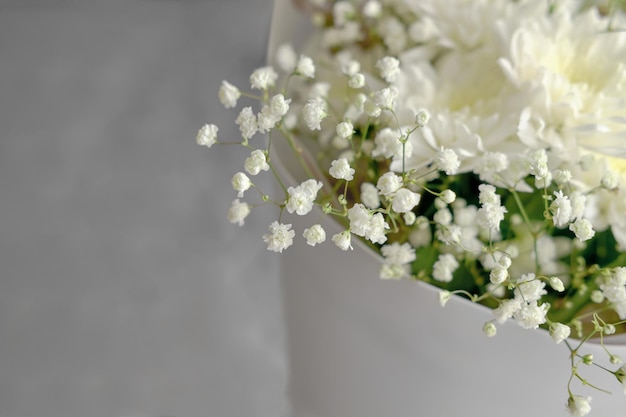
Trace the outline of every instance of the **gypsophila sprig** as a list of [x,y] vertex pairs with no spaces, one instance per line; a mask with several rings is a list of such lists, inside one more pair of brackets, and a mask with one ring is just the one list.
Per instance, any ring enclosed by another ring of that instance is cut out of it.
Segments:
[[[377,1],[309,1],[318,25],[315,44],[300,52],[288,43],[277,48],[276,66],[264,66],[251,72],[249,93],[224,80],[217,97],[226,109],[241,107],[235,118],[241,137],[228,140],[246,147],[249,153],[230,181],[237,196],[227,213],[228,220],[240,226],[254,208],[274,204],[279,215],[262,238],[271,252],[287,252],[294,239],[304,239],[309,246],[331,244],[344,251],[353,249],[354,236],[381,254],[380,279],[418,279],[440,288],[439,301],[443,307],[452,296],[462,296],[491,308],[494,317],[481,328],[488,337],[497,337],[498,326],[510,320],[527,329],[544,328],[555,343],[569,347],[573,371],[564,396],[571,415],[582,416],[591,412],[591,397],[572,391],[573,383],[592,389],[578,364],[598,362],[579,354],[581,346],[596,339],[600,342],[626,329],[626,118],[626,30],[626,18],[622,7],[581,7],[582,2],[537,2],[533,5],[513,0],[482,2],[450,0],[445,8],[435,0]],[[253,176],[271,173],[280,185],[273,197],[257,189],[260,202],[251,205],[241,200],[255,198]],[[197,133],[197,144],[210,147],[218,144],[218,126],[206,123]],[[625,388],[625,369],[607,347],[607,353],[618,388]],[[282,216],[315,216],[307,229],[294,231]],[[282,174],[275,161],[295,163],[303,174],[294,181]],[[318,216],[331,216],[343,228],[328,239]],[[465,16],[489,16],[481,20]]]

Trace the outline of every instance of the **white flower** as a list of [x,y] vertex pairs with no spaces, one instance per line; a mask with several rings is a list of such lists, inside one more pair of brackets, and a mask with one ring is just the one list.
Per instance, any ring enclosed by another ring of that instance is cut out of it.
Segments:
[[410,190],[406,188],[401,188],[395,192],[392,198],[392,210],[398,213],[405,213],[410,211],[420,203],[421,195]]
[[197,144],[203,146],[207,146],[209,149],[213,144],[217,143],[216,137],[219,129],[216,125],[212,124],[206,124],[200,128],[197,134],[196,139]]
[[269,105],[264,105],[261,111],[257,116],[257,128],[260,133],[265,133],[271,130],[276,124],[280,118],[278,118],[273,115]]
[[459,264],[454,255],[450,254],[440,254],[437,261],[433,264],[433,278],[438,281],[443,282],[448,282],[452,281],[454,271],[458,268]]
[[252,151],[250,155],[244,162],[244,166],[247,173],[253,176],[259,174],[260,171],[268,171],[270,168],[268,162],[267,164],[265,153],[261,150],[257,149]]
[[572,211],[572,207],[570,201],[568,197],[563,195],[563,192],[559,190],[554,192],[555,198],[550,205],[550,211],[553,217],[553,222],[555,226],[561,228],[567,225],[571,219]]
[[326,237],[325,231],[321,225],[317,224],[311,227],[304,230],[303,236],[307,241],[307,245],[314,246],[321,243],[325,241]]
[[562,280],[557,277],[550,277],[549,279],[549,283],[552,288],[553,289],[558,292],[563,292],[565,289],[565,287]]
[[363,182],[360,187],[361,191],[361,201],[367,208],[372,209],[377,209],[380,205],[380,200],[378,196],[378,189],[371,183]]
[[602,187],[607,189],[610,190],[617,188],[618,184],[618,177],[613,171],[609,170],[604,173],[604,174],[601,179],[601,183]]
[[382,6],[380,2],[376,0],[368,0],[363,6],[363,13],[366,17],[373,18],[377,18],[381,15],[382,11]]
[[380,268],[379,275],[380,279],[385,280],[399,280],[409,276],[410,274],[410,269],[408,265],[386,264],[382,264]]
[[271,66],[266,66],[254,70],[250,77],[251,88],[262,90],[266,90],[274,85],[278,77],[278,75],[275,71]]
[[342,157],[338,159],[331,162],[331,168],[329,169],[329,173],[333,178],[338,179],[342,179],[348,181],[353,180],[353,175],[356,171],[352,168],[351,168],[347,159]]
[[545,289],[545,282],[536,278],[535,273],[528,273],[522,275],[520,279],[515,282],[516,287],[514,291],[515,297],[526,302],[538,301],[541,297],[547,293]]
[[400,63],[398,59],[390,56],[385,56],[377,61],[376,67],[379,71],[382,78],[389,83],[393,83],[396,79],[399,73],[399,65]]
[[455,200],[456,199],[456,195],[453,190],[447,189],[440,193],[439,197],[444,203],[448,204],[452,204]]
[[513,298],[509,299],[502,300],[497,308],[492,311],[498,323],[502,324],[521,308],[521,299]]
[[395,105],[395,100],[398,95],[398,90],[394,87],[388,87],[377,91],[373,93],[372,99],[374,104],[379,108],[384,109],[393,110]]
[[570,413],[575,417],[582,417],[588,414],[591,410],[590,401],[591,403],[591,397],[584,397],[579,395],[575,395],[571,394],[568,400],[567,406]]
[[496,267],[490,271],[490,282],[494,284],[494,285],[498,285],[504,282],[509,276],[508,272],[506,268],[498,267]]
[[408,227],[416,223],[417,217],[415,213],[411,211],[409,212],[404,213],[403,218],[404,222]]
[[451,149],[442,148],[437,154],[435,158],[435,164],[438,170],[443,171],[448,175],[452,175],[456,174],[460,166],[460,162],[458,156],[455,151]]
[[381,194],[385,196],[391,196],[402,187],[402,178],[391,171],[384,174],[378,179],[376,187],[379,189]]
[[242,137],[246,140],[250,139],[257,131],[257,119],[253,112],[251,107],[244,107],[241,111],[235,121],[238,126],[239,126]]
[[224,80],[219,90],[218,94],[220,101],[225,108],[233,108],[237,106],[237,101],[241,95],[240,90],[235,86]]
[[322,182],[310,179],[305,181],[297,187],[289,187],[287,191],[289,195],[289,197],[286,203],[286,208],[289,213],[295,213],[299,215],[306,215],[311,211],[319,190],[322,186]]
[[542,324],[546,322],[546,316],[548,305],[546,304],[537,305],[537,301],[533,301],[529,303],[521,303],[521,307],[513,313],[513,317],[522,328],[529,329],[536,329]]
[[238,224],[239,226],[243,226],[245,218],[249,215],[250,211],[250,206],[245,202],[241,202],[238,198],[232,202],[230,209],[229,207],[227,216],[229,221],[234,224]]
[[295,232],[291,228],[292,224],[282,224],[277,221],[270,223],[269,230],[270,233],[263,235],[263,239],[267,245],[268,250],[281,253],[285,249],[292,245]]
[[561,323],[551,323],[549,330],[550,335],[557,345],[569,337],[571,331],[570,327]]
[[351,77],[357,74],[360,70],[360,63],[355,60],[349,59],[342,63],[341,69],[344,74],[350,77]]
[[304,77],[313,78],[315,77],[315,66],[313,61],[309,56],[301,55],[299,59],[295,70],[297,74],[303,75]]
[[365,77],[362,73],[357,73],[349,77],[348,86],[353,89],[359,89],[365,86]]
[[354,234],[365,238],[373,242],[382,244],[386,241],[385,230],[389,228],[388,224],[384,220],[384,218],[381,213],[372,214],[364,205],[357,203],[352,206],[348,211],[348,217],[350,224],[350,231]]
[[479,176],[481,180],[489,182],[497,182],[496,174],[500,173],[509,167],[509,162],[508,158],[505,154],[498,152],[488,152],[479,161],[475,171]]
[[478,210],[476,214],[476,223],[481,226],[489,230],[499,230],[501,221],[504,219],[504,215],[507,211],[505,207],[500,205],[492,204],[483,204]]
[[345,122],[340,122],[336,127],[336,132],[339,137],[343,139],[347,139],[351,137],[352,136],[354,132],[354,128],[352,124],[348,121],[343,121]]
[[297,55],[293,48],[291,44],[283,44],[277,49],[276,58],[279,68],[286,72],[292,72],[295,68],[297,60]]
[[269,104],[270,114],[279,120],[281,118],[288,112],[291,99],[285,100],[285,97],[281,94],[277,94],[271,98]]
[[232,177],[231,182],[234,190],[238,192],[238,197],[243,197],[245,191],[249,189],[252,184],[248,176],[242,172],[238,172]]
[[[395,130],[388,128],[384,128],[376,134],[374,139],[375,147],[372,151],[372,156],[376,157],[381,155],[388,159],[391,158],[402,158],[403,146],[400,140],[401,134]],[[409,145],[408,141],[406,145]]]
[[351,236],[350,231],[347,230],[333,235],[331,239],[336,245],[338,247],[342,250],[346,251],[349,249],[353,249],[351,245]]
[[591,239],[595,234],[592,224],[586,219],[578,218],[577,220],[569,225],[569,230],[575,233],[576,237],[582,242]]
[[613,269],[611,274],[600,278],[600,288],[602,291],[604,296],[611,302],[614,309],[622,319],[626,319],[626,267],[618,267]]
[[438,295],[439,302],[442,307],[446,307],[445,306],[450,299],[452,295],[450,291],[445,290],[441,290]]
[[451,211],[447,208],[441,208],[437,210],[433,216],[433,221],[437,224],[444,226],[450,225],[452,223],[453,217]]
[[494,323],[490,321],[491,322],[486,322],[483,327],[483,333],[488,337],[494,337],[497,333],[497,329]]
[[321,130],[321,121],[327,116],[326,109],[326,104],[324,100],[320,98],[315,98],[308,100],[303,109],[303,114],[305,121],[307,125],[310,130]]
[[420,109],[415,116],[415,122],[416,126],[421,128],[425,127],[428,123],[430,119],[430,113],[426,110],[424,109]]
[[395,243],[388,244],[381,247],[381,253],[384,258],[385,263],[402,265],[412,263],[416,258],[415,248],[414,250],[409,243],[403,243],[393,242]]

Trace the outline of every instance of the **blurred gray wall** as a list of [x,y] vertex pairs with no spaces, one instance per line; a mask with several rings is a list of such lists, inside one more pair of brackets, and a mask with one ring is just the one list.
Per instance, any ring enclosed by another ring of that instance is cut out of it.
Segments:
[[235,196],[229,181],[242,162],[244,153],[235,148],[201,148],[194,143],[197,130],[205,121],[219,123],[221,137],[238,136],[233,112],[222,109],[215,95],[223,78],[247,88],[249,72],[264,62],[265,45],[271,17],[271,0],[130,0],[124,1],[0,0],[0,417],[167,417],[259,417],[284,415],[285,366],[277,257],[267,252],[260,237],[276,214],[270,208],[253,213],[243,230],[226,222],[225,213]]

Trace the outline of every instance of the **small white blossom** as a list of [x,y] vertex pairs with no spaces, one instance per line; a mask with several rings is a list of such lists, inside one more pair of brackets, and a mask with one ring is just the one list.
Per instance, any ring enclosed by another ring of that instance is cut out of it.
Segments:
[[408,265],[384,264],[382,264],[380,268],[379,275],[380,279],[385,280],[399,280],[409,276],[410,272],[410,269]]
[[218,93],[219,99],[222,104],[225,108],[233,108],[237,106],[237,101],[241,95],[240,90],[235,86],[224,80],[220,88]]
[[289,73],[295,69],[298,57],[296,53],[291,44],[283,44],[277,49],[276,56],[277,63],[279,68],[284,71]]
[[336,128],[336,132],[339,137],[343,139],[347,139],[351,137],[352,136],[354,132],[354,128],[352,124],[348,121],[344,121],[337,124]]
[[265,154],[262,150],[257,149],[252,151],[250,155],[244,162],[244,166],[247,173],[253,176],[259,174],[260,171],[268,171],[270,168],[267,162]]
[[321,130],[321,122],[327,115],[326,108],[326,104],[324,100],[320,98],[315,98],[307,101],[307,102],[303,108],[303,114],[305,121],[307,125],[310,130]]
[[[376,157],[381,155],[387,158],[402,158],[403,146],[398,132],[389,128],[384,128],[377,133],[374,139],[375,146],[372,152],[372,156]],[[410,141],[405,144],[408,145]]]
[[454,255],[450,254],[440,254],[437,261],[433,264],[433,278],[438,281],[443,282],[448,282],[452,281],[454,271],[458,268],[459,264]]
[[479,188],[479,202],[483,205],[491,204],[500,205],[501,200],[499,195],[496,193],[496,189],[493,185],[487,184],[480,184],[478,188]]
[[394,87],[388,87],[377,91],[373,93],[372,99],[375,105],[380,108],[383,109],[393,110],[395,105],[395,100],[398,95],[398,90]]
[[612,190],[618,187],[618,177],[615,172],[611,171],[612,170],[607,170],[604,174],[601,179],[601,183],[602,187],[608,190]]
[[435,164],[438,170],[443,171],[448,175],[452,175],[456,174],[460,166],[460,162],[457,155],[455,151],[451,149],[441,148],[437,154],[435,158]]
[[343,73],[348,76],[351,77],[359,73],[361,67],[359,62],[355,60],[348,59],[343,63],[341,68]]
[[271,66],[266,66],[254,70],[250,77],[251,88],[262,90],[266,90],[274,85],[278,77],[278,75],[275,71]]
[[497,333],[497,329],[494,323],[490,321],[491,322],[486,322],[483,327],[483,333],[488,337],[494,337]]
[[555,198],[550,205],[550,211],[553,217],[553,222],[555,226],[561,228],[567,225],[571,219],[572,211],[572,207],[569,198],[563,194],[563,192],[559,190],[554,192]]
[[312,209],[319,190],[322,186],[322,182],[311,179],[305,181],[297,187],[289,187],[287,190],[289,197],[286,203],[286,208],[289,213],[295,213],[299,215],[307,215]]
[[452,223],[453,217],[451,211],[447,208],[444,207],[437,210],[433,216],[433,221],[437,224],[444,226],[450,225]]
[[396,264],[400,265],[412,263],[416,258],[416,254],[414,248],[413,249],[409,243],[403,243],[393,242],[395,243],[388,244],[381,247],[381,253],[386,263],[391,264]]
[[522,275],[520,279],[516,281],[516,287],[514,291],[515,297],[527,302],[538,301],[541,297],[547,293],[545,289],[545,282],[536,278],[535,273],[528,273]]
[[292,245],[295,232],[291,228],[292,224],[282,224],[277,221],[270,223],[269,230],[270,233],[263,235],[263,239],[267,245],[268,250],[281,253],[285,249]]
[[303,237],[307,240],[307,244],[311,246],[315,246],[316,245],[324,242],[326,238],[326,233],[322,226],[318,224],[316,224],[304,230]]
[[445,290],[441,290],[438,295],[439,302],[442,307],[446,307],[445,306],[450,299],[452,295],[453,294],[449,291]]
[[244,107],[241,111],[235,121],[238,126],[239,126],[242,136],[246,141],[252,137],[257,131],[257,118],[254,114],[251,107]]
[[268,132],[273,129],[276,124],[280,118],[278,118],[273,115],[269,105],[264,105],[261,111],[257,116],[257,128],[260,133],[264,133]]
[[369,99],[364,102],[363,107],[364,110],[367,115],[373,118],[378,118],[380,115],[382,111],[380,107],[375,103],[371,100],[370,101]]
[[492,311],[498,323],[502,324],[508,319],[512,317],[514,313],[518,311],[521,307],[521,299],[514,298],[502,300],[497,308]]
[[421,128],[425,127],[428,123],[430,119],[430,114],[427,110],[423,109],[419,110],[415,117],[415,122],[416,126]]
[[558,292],[563,292],[565,289],[565,287],[562,280],[557,277],[553,277],[555,276],[549,278],[549,283],[552,289],[553,289]]
[[348,181],[353,180],[353,175],[356,171],[352,168],[351,168],[347,159],[342,157],[337,160],[331,161],[331,168],[329,169],[329,173],[333,178],[338,179],[342,179]]
[[475,171],[479,176],[481,180],[491,182],[496,182],[497,179],[496,174],[503,171],[509,167],[509,162],[508,158],[505,154],[498,152],[488,152],[481,158],[476,167]]
[[448,204],[452,204],[455,200],[456,199],[456,195],[453,190],[447,189],[440,193],[439,197],[444,203]]
[[303,77],[314,78],[315,76],[315,66],[313,61],[309,56],[301,55],[298,61],[295,69],[296,73],[305,76]]
[[239,198],[243,197],[245,191],[249,189],[252,184],[249,178],[246,174],[242,172],[238,172],[232,177],[231,182],[234,190],[238,192],[238,196]]
[[371,209],[375,209],[380,207],[380,200],[378,196],[378,189],[371,183],[363,182],[360,187],[361,191],[361,201],[367,208]]
[[452,224],[453,225],[443,226],[438,225],[436,231],[436,235],[437,239],[444,243],[448,245],[457,245],[461,242],[462,229],[458,225]]
[[497,267],[493,269],[490,272],[489,279],[490,277],[490,282],[496,285],[502,284],[509,276],[507,269],[501,267]]
[[200,128],[197,134],[196,139],[197,144],[203,146],[207,146],[209,149],[213,144],[217,143],[217,139],[216,139],[219,129],[216,125],[212,124],[206,124]]
[[595,234],[592,224],[586,219],[578,218],[577,220],[569,225],[569,230],[575,233],[576,237],[582,242],[591,239]]
[[351,245],[351,236],[350,232],[346,230],[346,231],[341,232],[334,235],[333,235],[331,239],[336,245],[338,247],[342,250],[346,251],[349,249],[353,249]]
[[402,178],[391,171],[384,174],[378,179],[376,187],[379,189],[381,194],[385,196],[391,196],[402,187]]
[[348,84],[348,86],[353,89],[359,89],[365,86],[365,76],[361,73],[357,73],[349,77]]
[[291,99],[286,100],[283,94],[277,94],[271,98],[269,104],[270,114],[279,120],[281,118],[288,112]]
[[353,205],[348,211],[348,217],[350,224],[350,231],[357,236],[361,236],[375,243],[384,243],[387,239],[384,231],[390,227],[384,220],[384,218],[381,213],[372,214],[364,205],[358,203]]
[[542,324],[546,322],[546,316],[548,305],[544,304],[538,305],[536,300],[529,303],[521,303],[521,307],[513,313],[513,317],[522,328],[529,329],[536,329]]
[[376,66],[382,78],[389,83],[393,83],[396,79],[400,71],[399,66],[400,61],[396,58],[388,56],[385,56],[377,61]]
[[410,190],[406,188],[402,188],[395,192],[392,198],[392,210],[398,213],[405,213],[410,211],[420,203],[421,195]]
[[570,171],[568,170],[564,170],[556,169],[558,170],[554,170],[553,177],[554,181],[558,184],[556,185],[562,186],[566,185],[572,179],[572,175]]
[[476,223],[482,227],[489,230],[494,230],[498,231],[500,228],[500,222],[504,219],[504,215],[507,211],[505,207],[500,205],[492,204],[485,204],[479,208],[476,214]]
[[404,223],[408,226],[415,224],[417,217],[415,213],[411,211],[404,213],[403,217]]
[[591,403],[591,397],[585,397],[578,395],[573,395],[573,394],[569,397],[567,406],[569,411],[573,417],[582,417],[587,415],[591,410],[590,401]]
[[561,323],[552,323],[549,328],[550,335],[557,345],[569,337],[571,331],[570,327]]
[[250,211],[250,206],[245,202],[241,202],[238,198],[232,202],[231,206],[228,211],[227,217],[230,222],[234,224],[238,224],[239,226],[243,226],[245,218],[249,215]]
[[376,0],[369,0],[364,4],[363,9],[363,15],[369,18],[377,18],[381,15],[382,11],[382,6],[380,2]]

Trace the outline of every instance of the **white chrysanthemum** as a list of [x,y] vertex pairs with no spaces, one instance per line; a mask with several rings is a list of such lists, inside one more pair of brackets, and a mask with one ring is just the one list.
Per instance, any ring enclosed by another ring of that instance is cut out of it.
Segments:
[[239,226],[243,226],[245,218],[249,215],[250,211],[250,206],[245,202],[243,202],[237,199],[232,202],[231,206],[228,211],[227,217],[230,222],[234,224],[238,224]]
[[249,189],[252,184],[248,176],[242,172],[238,172],[232,177],[231,182],[234,190],[238,192],[238,196],[239,198],[243,197],[245,191]]
[[251,88],[262,90],[266,90],[274,85],[278,77],[278,75],[275,71],[271,66],[266,66],[254,70],[250,77]]
[[218,93],[219,99],[222,104],[225,108],[233,108],[237,106],[237,101],[241,95],[240,90],[235,86],[228,82],[224,80],[220,88]]
[[355,169],[351,168],[349,163],[347,159],[342,157],[338,159],[331,162],[331,166],[329,170],[329,173],[333,178],[342,180],[351,181],[354,177]]
[[299,215],[307,215],[312,209],[319,190],[322,186],[322,182],[311,179],[305,181],[297,187],[289,187],[287,190],[289,197],[286,203],[286,208],[289,213],[295,213]]
[[254,114],[251,107],[244,107],[240,112],[238,116],[235,121],[238,126],[239,126],[242,137],[246,140],[250,139],[257,131],[257,118]]
[[267,245],[268,250],[281,253],[285,249],[292,245],[295,232],[291,228],[292,224],[282,224],[277,221],[275,221],[270,224],[268,234],[263,235],[263,239]]
[[400,63],[398,59],[390,56],[385,56],[377,61],[376,66],[381,76],[385,81],[389,83],[393,83],[396,79],[400,71],[399,65]]
[[448,282],[452,281],[454,271],[458,268],[459,264],[454,255],[450,254],[440,254],[437,260],[433,266],[433,278],[438,281],[443,282]]
[[315,246],[316,245],[324,242],[326,238],[326,234],[324,228],[319,224],[317,224],[305,229],[303,233],[303,237],[307,240],[307,244],[311,246]]
[[265,153],[261,150],[257,149],[252,151],[250,155],[244,162],[244,166],[247,173],[253,176],[259,174],[260,171],[267,171],[271,168],[267,162]]
[[197,134],[196,139],[197,144],[203,146],[207,146],[209,149],[213,144],[217,143],[217,134],[219,129],[216,125],[212,124],[206,124],[200,128]]
[[326,104],[324,100],[320,98],[313,98],[308,101],[303,108],[303,114],[305,121],[307,125],[310,130],[321,130],[321,122],[327,115],[326,108]]

